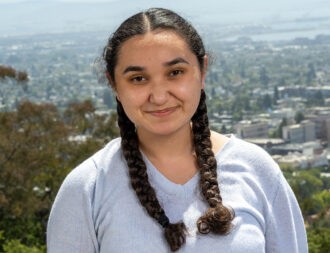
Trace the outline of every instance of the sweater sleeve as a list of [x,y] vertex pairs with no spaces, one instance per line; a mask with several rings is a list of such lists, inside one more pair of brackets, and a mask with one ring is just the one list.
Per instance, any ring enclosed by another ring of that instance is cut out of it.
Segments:
[[57,195],[52,208],[47,228],[47,245],[48,253],[98,253],[98,246],[92,216],[92,204],[96,173],[96,168],[92,159],[88,159],[72,171],[65,179]]
[[275,197],[271,204],[269,214],[267,221],[266,238],[266,252],[269,253],[308,253],[306,232],[302,215],[298,204],[294,194],[282,173],[280,173],[278,185]]

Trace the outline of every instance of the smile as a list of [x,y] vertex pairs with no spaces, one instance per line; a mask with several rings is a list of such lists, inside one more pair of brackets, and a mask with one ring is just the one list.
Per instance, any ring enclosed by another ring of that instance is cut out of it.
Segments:
[[148,111],[146,112],[154,116],[159,117],[163,117],[167,116],[171,114],[179,108],[179,106],[173,106],[175,107],[171,107],[160,110]]

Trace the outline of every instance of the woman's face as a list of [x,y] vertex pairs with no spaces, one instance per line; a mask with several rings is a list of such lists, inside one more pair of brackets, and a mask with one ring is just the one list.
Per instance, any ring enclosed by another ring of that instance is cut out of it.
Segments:
[[124,42],[118,54],[118,61],[115,70],[115,90],[117,97],[122,104],[125,111],[130,120],[136,125],[139,136],[148,134],[157,135],[169,135],[185,127],[190,127],[190,121],[197,108],[199,101],[205,75],[202,75],[197,58],[192,52],[184,40],[174,32],[169,30],[161,30],[159,29],[143,35],[137,35]]

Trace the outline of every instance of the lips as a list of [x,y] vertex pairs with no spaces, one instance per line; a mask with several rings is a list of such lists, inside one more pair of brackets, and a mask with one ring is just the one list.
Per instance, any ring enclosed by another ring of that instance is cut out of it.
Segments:
[[179,107],[180,106],[172,106],[174,107],[170,107],[160,110],[147,111],[147,113],[148,113],[154,116],[159,117],[164,117],[169,115],[176,111]]

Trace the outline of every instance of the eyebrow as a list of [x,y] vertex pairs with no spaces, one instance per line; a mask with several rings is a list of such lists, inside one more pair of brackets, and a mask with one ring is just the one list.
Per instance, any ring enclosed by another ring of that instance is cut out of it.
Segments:
[[134,71],[132,72],[144,71],[145,69],[144,67],[136,66],[128,66],[123,72],[122,74],[126,74],[127,72]]
[[[189,64],[189,62],[184,59],[180,57],[178,57],[168,62],[165,62],[163,65],[167,67],[172,66],[176,64],[181,63]],[[136,72],[143,71],[147,68],[143,67],[137,66],[128,66],[123,72],[122,74],[126,74],[128,72]]]
[[189,62],[184,59],[180,57],[176,58],[170,61],[163,64],[163,65],[168,67],[171,66],[176,65],[174,64],[182,63],[189,64]]

